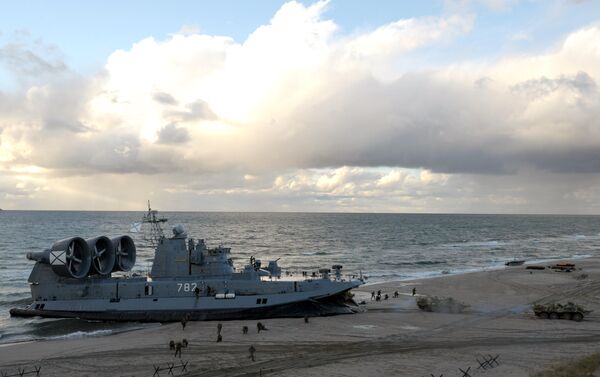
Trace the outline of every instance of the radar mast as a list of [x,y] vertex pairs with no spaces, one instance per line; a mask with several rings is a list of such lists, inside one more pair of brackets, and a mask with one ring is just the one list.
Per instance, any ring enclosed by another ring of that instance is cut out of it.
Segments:
[[151,209],[150,201],[148,199],[148,212],[143,216],[142,223],[146,223],[150,224],[150,229],[148,232],[144,232],[144,239],[152,245],[152,247],[156,247],[164,235],[161,223],[166,223],[169,219],[162,217],[158,217],[158,211]]

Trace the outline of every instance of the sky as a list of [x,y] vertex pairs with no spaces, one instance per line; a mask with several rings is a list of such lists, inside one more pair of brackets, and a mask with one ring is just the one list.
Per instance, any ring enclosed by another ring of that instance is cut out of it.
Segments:
[[55,1],[5,2],[0,17],[0,208],[52,210],[143,210],[148,199],[160,210],[445,213],[509,213],[600,214],[600,0],[553,0],[325,1],[107,1]]

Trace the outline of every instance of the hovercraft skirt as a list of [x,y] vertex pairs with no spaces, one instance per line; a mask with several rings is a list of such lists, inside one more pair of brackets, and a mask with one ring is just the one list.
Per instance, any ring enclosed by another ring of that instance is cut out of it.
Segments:
[[10,310],[10,315],[16,317],[32,317],[37,316],[51,318],[75,318],[87,320],[93,320],[127,322],[131,321],[142,322],[170,322],[179,321],[183,318],[196,321],[209,320],[236,320],[314,316],[324,316],[342,314],[352,314],[361,310],[352,299],[348,299],[345,292],[337,295],[317,300],[308,300],[295,303],[266,307],[238,310],[203,310],[193,311],[171,310],[147,311],[113,311],[89,312],[42,310],[23,308],[14,308]]

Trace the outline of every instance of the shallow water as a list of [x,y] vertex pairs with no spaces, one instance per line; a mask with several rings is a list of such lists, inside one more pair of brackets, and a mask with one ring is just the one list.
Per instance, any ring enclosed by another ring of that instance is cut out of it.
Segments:
[[[600,255],[600,216],[449,215],[389,214],[245,213],[178,213],[162,213],[170,220],[170,224],[182,223],[193,238],[205,238],[210,247],[220,244],[231,247],[236,265],[240,266],[253,256],[264,261],[280,258],[279,265],[294,270],[309,270],[340,263],[347,272],[361,270],[372,282],[415,278],[473,271],[502,266],[504,262],[513,258],[536,260]],[[0,215],[0,343],[55,337],[97,336],[141,326],[137,324],[112,324],[74,320],[23,319],[9,318],[8,311],[11,307],[24,305],[29,302],[28,276],[33,264],[25,258],[26,251],[40,251],[51,246],[54,241],[71,236],[91,237],[98,235],[114,236],[128,233],[131,223],[140,221],[143,212],[2,211]],[[144,273],[150,268],[152,253],[139,234],[132,234],[138,248],[137,271]]]

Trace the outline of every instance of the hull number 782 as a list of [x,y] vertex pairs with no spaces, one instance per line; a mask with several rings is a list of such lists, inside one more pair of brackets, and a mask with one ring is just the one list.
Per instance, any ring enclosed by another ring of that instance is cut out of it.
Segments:
[[195,283],[177,283],[178,287],[178,292],[184,291],[185,292],[194,292],[198,286],[197,283],[193,282]]

